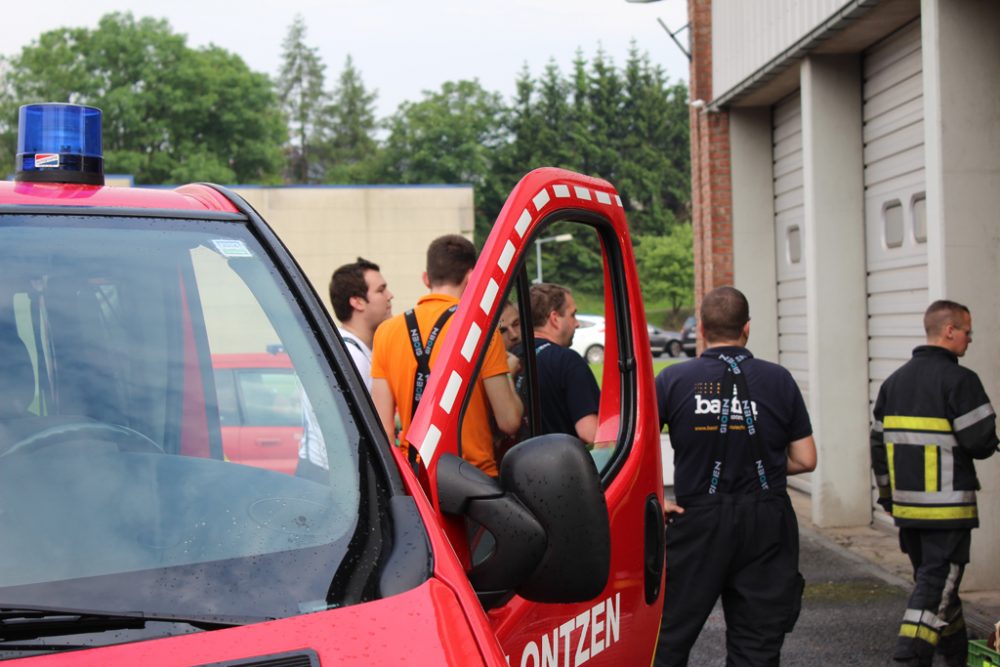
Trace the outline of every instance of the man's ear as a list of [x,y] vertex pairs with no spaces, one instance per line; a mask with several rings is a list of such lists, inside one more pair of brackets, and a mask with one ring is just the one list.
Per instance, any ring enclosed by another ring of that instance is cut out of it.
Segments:
[[431,287],[428,275],[426,271],[425,270],[422,274],[422,281],[426,288],[429,289]]
[[748,320],[744,325],[742,329],[742,335],[745,340],[749,340],[750,330],[750,321]]
[[364,298],[357,296],[353,296],[349,298],[349,303],[354,311],[364,311],[366,307],[367,302]]

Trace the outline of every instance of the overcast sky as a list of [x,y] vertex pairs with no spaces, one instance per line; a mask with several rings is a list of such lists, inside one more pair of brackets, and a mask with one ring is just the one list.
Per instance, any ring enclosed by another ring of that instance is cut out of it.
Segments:
[[306,18],[308,43],[318,48],[327,69],[327,85],[331,88],[350,53],[368,88],[378,90],[378,115],[390,115],[402,101],[419,99],[423,90],[437,90],[444,81],[477,78],[484,87],[511,97],[517,75],[525,63],[536,77],[552,58],[567,73],[578,47],[590,61],[600,44],[618,66],[623,66],[631,39],[666,71],[671,81],[688,79],[688,62],[657,22],[659,17],[674,31],[686,25],[686,0],[664,0],[647,4],[632,4],[622,0],[311,0],[176,0],[151,2],[147,0],[47,0],[42,6],[27,2],[9,3],[0,22],[0,55],[12,56],[46,30],[72,26],[94,27],[104,13],[130,10],[136,15],[167,19],[175,32],[187,35],[190,47],[213,43],[240,55],[252,69],[275,76],[280,66],[281,43],[296,13]]

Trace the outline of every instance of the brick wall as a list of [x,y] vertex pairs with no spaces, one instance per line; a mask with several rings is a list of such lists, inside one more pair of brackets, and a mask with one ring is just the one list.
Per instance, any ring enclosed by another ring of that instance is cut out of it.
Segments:
[[692,183],[692,217],[694,238],[695,290],[696,307],[700,306],[702,296],[715,287],[733,283],[732,213],[729,126],[728,112],[723,111],[708,111],[707,106],[712,99],[712,0],[688,0],[691,37],[690,97],[693,103],[690,108]]

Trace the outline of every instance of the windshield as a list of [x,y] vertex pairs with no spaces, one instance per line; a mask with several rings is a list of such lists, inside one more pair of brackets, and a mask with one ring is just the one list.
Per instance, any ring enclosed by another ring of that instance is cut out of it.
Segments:
[[357,426],[356,407],[343,389],[276,269],[242,222],[137,218],[0,215],[0,535],[0,609],[39,607],[139,612],[164,617],[278,618],[359,601],[364,596],[347,597],[340,584],[376,567],[356,554],[379,554],[368,542],[380,539],[379,517],[386,502],[366,459],[367,439]]

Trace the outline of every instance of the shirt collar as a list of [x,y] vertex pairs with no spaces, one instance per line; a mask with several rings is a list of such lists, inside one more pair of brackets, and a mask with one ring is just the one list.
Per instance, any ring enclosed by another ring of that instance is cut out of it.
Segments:
[[459,299],[453,296],[439,293],[430,293],[419,298],[417,304],[418,306],[430,303],[445,303],[453,305],[457,305],[459,303]]
[[955,363],[958,363],[958,356],[946,348],[936,345],[921,345],[914,348],[912,353],[914,357],[921,356],[931,356],[938,355],[946,358]]
[[731,357],[742,355],[747,358],[753,358],[752,354],[747,348],[739,346],[721,346],[705,349],[701,355],[703,357],[716,358],[724,354]]

